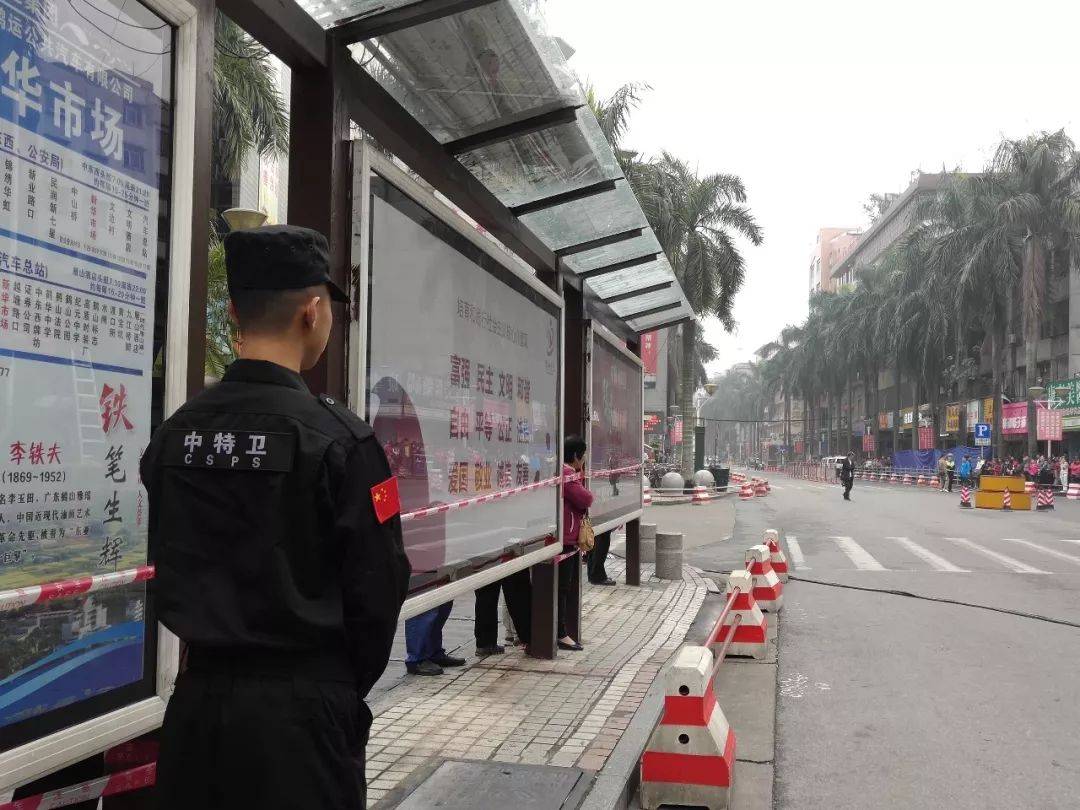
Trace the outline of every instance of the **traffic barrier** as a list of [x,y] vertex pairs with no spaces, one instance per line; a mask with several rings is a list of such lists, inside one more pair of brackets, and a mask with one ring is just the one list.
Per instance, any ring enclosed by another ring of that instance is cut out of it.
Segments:
[[754,493],[755,497],[763,497],[767,496],[768,492],[765,482],[759,479],[754,485]]
[[905,473],[901,482],[905,485],[912,485],[912,477],[909,473]]
[[[720,655],[720,650],[726,642],[727,654],[762,659],[767,655],[767,619],[759,607],[753,594],[753,577],[747,570],[737,571],[729,573],[726,592],[729,603],[716,622],[716,629],[708,645],[715,655]],[[728,611],[733,621],[729,624],[724,622]]]
[[647,506],[652,504],[652,494],[650,486],[645,486],[643,492],[643,505]]
[[694,505],[701,505],[707,503],[710,499],[708,496],[705,486],[694,486],[691,503]]
[[965,508],[972,508],[970,489],[967,484],[962,484],[960,492],[961,496],[960,507]]
[[1066,498],[1070,500],[1076,500],[1080,499],[1080,483],[1069,483]]
[[779,534],[777,530],[773,529],[767,529],[764,533],[764,539],[763,541],[770,551],[770,561],[782,584],[788,582],[789,578],[789,572],[787,560],[779,544]]
[[753,593],[755,599],[763,611],[772,612],[777,612],[781,609],[783,602],[783,586],[771,564],[771,554],[769,548],[763,544],[753,546],[747,550],[745,556],[746,568],[753,577],[754,586]]
[[728,807],[735,760],[736,742],[734,733],[717,702],[712,683],[714,670],[713,654],[706,647],[687,645],[682,648],[665,674],[665,696],[663,713],[659,724],[650,737],[640,763],[640,801],[644,810],[655,810],[664,804],[698,805],[715,810]]
[[890,483],[899,483],[901,479],[899,473],[894,472],[890,479]]
[[1054,510],[1054,497],[1053,488],[1048,486],[1038,488],[1038,494],[1036,511],[1050,511]]
[[42,810],[65,807],[106,797],[133,791],[152,786],[156,784],[156,761],[138,767],[90,780],[71,786],[50,791],[30,797],[0,804],[0,810]]
[[931,485],[931,480],[929,476],[925,475],[919,475],[919,485],[926,487]]
[[1006,488],[1003,493],[1003,500],[1002,511],[1012,511],[1011,500],[1012,502],[1010,489]]
[[748,482],[744,482],[740,487],[739,496],[740,500],[750,500],[755,497],[754,488],[752,484]]
[[1035,494],[1036,488],[1034,481],[1025,481],[1024,490],[1027,495],[1031,495]]

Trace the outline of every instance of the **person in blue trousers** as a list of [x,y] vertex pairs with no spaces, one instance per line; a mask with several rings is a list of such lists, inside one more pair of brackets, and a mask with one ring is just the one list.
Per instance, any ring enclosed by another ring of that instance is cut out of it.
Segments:
[[448,602],[405,621],[405,630],[407,655],[406,660],[406,669],[411,674],[429,676],[442,675],[445,667],[456,667],[465,665],[465,659],[448,655],[443,647],[443,628],[451,612],[453,602]]

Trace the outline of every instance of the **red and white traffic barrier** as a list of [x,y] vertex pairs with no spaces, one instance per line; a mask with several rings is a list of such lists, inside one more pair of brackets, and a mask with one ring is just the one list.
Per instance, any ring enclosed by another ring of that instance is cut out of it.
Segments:
[[[431,507],[427,507],[401,514],[400,519],[405,522],[458,510],[515,496],[564,483],[581,480],[583,476],[580,472],[570,475],[553,477],[525,485]],[[603,471],[607,475],[618,473],[639,468],[638,465],[625,468]],[[598,473],[592,473],[589,477],[599,477]]]
[[961,496],[960,505],[961,508],[972,508],[970,488],[967,484],[962,484],[960,491]]
[[652,497],[651,486],[645,485],[643,489],[643,506],[651,505],[652,501]]
[[1012,511],[1012,504],[1011,491],[1006,487],[1003,493],[1003,502],[1002,511]]
[[913,482],[912,477],[909,472],[903,475],[902,483],[905,485],[911,485]]
[[750,482],[745,482],[740,485],[739,498],[744,501],[751,500],[755,497],[754,488]]
[[135,768],[23,799],[0,804],[0,810],[50,810],[149,787],[156,783],[156,761]]
[[783,602],[783,586],[771,564],[771,555],[767,545],[759,544],[747,549],[745,556],[746,568],[754,578],[753,596],[763,611],[776,612],[781,609]]
[[618,468],[595,470],[590,470],[588,474],[588,478],[603,478],[618,474],[624,474],[642,469],[642,464],[639,463]]
[[1036,489],[1034,481],[1025,481],[1024,490],[1025,494],[1030,495],[1028,496],[1035,494]]
[[702,485],[698,485],[693,488],[692,497],[691,501],[692,505],[702,505],[709,502],[710,499],[706,487]]
[[640,766],[640,800],[644,810],[655,810],[664,804],[697,805],[715,809],[728,807],[735,760],[736,742],[734,733],[717,702],[712,683],[713,655],[706,647],[688,645],[683,647],[665,674],[665,697],[663,714],[642,755]]
[[1047,486],[1038,488],[1038,493],[1036,511],[1050,511],[1054,510],[1054,493],[1052,487]]
[[767,486],[765,481],[761,479],[755,479],[753,486],[754,497],[763,497],[767,496],[768,492]]
[[770,562],[780,581],[784,583],[788,582],[789,576],[789,571],[787,559],[780,546],[779,541],[779,534],[777,530],[773,529],[767,529],[764,533],[763,543],[770,549]]
[[747,570],[735,570],[728,575],[726,595],[730,601],[729,621],[721,622],[714,638],[708,643],[715,656],[719,654],[723,646],[727,643],[727,655],[745,656],[761,659],[767,655],[767,619],[753,595],[753,576]]
[[0,612],[57,599],[120,587],[137,582],[152,579],[155,573],[155,566],[147,565],[121,571],[17,588],[0,592]]
[[1068,486],[1066,497],[1069,500],[1080,500],[1080,483],[1070,483]]

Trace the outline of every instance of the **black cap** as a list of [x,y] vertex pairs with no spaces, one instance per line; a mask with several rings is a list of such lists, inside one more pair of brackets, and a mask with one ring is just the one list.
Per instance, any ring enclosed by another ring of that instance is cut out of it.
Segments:
[[330,279],[327,240],[322,234],[311,229],[286,224],[231,231],[224,239],[228,285],[229,290],[292,290],[327,284],[333,301],[348,303],[348,295]]

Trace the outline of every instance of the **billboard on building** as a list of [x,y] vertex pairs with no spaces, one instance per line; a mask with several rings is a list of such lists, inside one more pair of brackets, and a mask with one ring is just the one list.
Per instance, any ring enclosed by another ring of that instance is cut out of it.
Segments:
[[1021,435],[1027,433],[1027,402],[1020,402],[1004,403],[1002,410],[1002,432],[1006,435]]
[[642,472],[643,436],[640,427],[642,423],[642,363],[606,330],[594,323],[590,328],[589,401],[590,408],[588,485],[595,498],[589,512],[595,528],[602,531],[614,524],[620,524],[639,515],[642,508]]
[[644,376],[644,387],[650,389],[656,387],[658,356],[659,332],[655,331],[641,334],[641,358]]
[[508,255],[496,250],[463,219],[388,164],[364,176],[367,164],[357,159],[360,185],[368,190],[354,237],[366,245],[367,326],[362,357],[354,358],[363,380],[364,410],[399,480],[405,545],[413,570],[411,592],[428,591],[504,561],[511,546],[523,552],[554,546],[559,512],[561,311],[558,299],[523,271],[512,270]]
[[[137,467],[162,408],[161,365],[154,362],[163,341],[166,296],[156,295],[167,274],[167,202],[172,94],[172,28],[141,4],[103,1],[79,10],[67,3],[6,0],[0,34],[0,414],[0,591],[136,568],[147,563],[147,503]],[[0,613],[0,751],[153,693],[156,627],[149,616],[144,582],[86,595],[56,599]],[[119,22],[134,28],[122,39],[105,34]]]
[[952,433],[958,433],[960,429],[960,418],[961,406],[958,404],[951,404],[946,406],[945,432]]

